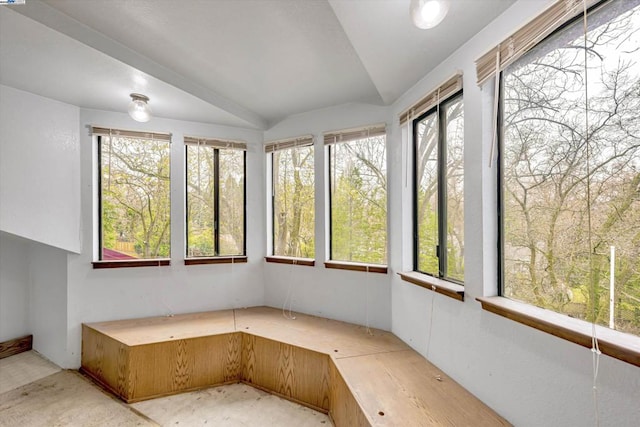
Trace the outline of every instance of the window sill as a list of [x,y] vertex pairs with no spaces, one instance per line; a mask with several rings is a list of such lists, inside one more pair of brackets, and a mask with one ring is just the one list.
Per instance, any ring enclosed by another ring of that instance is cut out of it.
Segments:
[[324,261],[325,268],[358,271],[370,273],[376,273],[387,274],[388,270],[387,266],[385,265],[370,264],[341,261]]
[[279,256],[266,256],[264,261],[271,263],[287,264],[292,265],[315,266],[315,259]]
[[460,301],[464,301],[464,286],[433,277],[425,274],[413,271],[414,272],[402,272],[398,273],[403,280],[419,286]]
[[[592,348],[592,324],[588,322],[527,304],[501,297],[480,297],[476,299],[481,303],[483,309],[539,330],[588,348]],[[600,351],[604,354],[636,366],[640,367],[640,337],[613,330],[596,324],[596,332]]]
[[218,257],[211,257],[189,258],[184,258],[184,264],[188,266],[189,265],[215,264],[228,264],[247,263],[247,256],[220,256]]
[[124,260],[102,261],[96,261],[92,262],[93,268],[96,269],[125,268],[136,267],[147,267],[170,266],[170,259],[147,259],[145,260]]

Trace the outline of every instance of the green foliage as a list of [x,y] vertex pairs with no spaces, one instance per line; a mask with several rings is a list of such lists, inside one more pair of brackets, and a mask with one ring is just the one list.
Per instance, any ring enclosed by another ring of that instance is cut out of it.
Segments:
[[427,273],[437,276],[439,269],[439,261],[436,252],[436,248],[438,244],[438,218],[436,213],[433,208],[427,207],[424,211],[421,218],[419,218],[418,229],[418,270]]
[[219,255],[240,255],[244,254],[244,225],[245,221],[244,216],[245,212],[244,197],[244,172],[245,152],[238,150],[219,149],[220,169],[220,218],[219,223],[220,242]]
[[102,208],[102,219],[103,217],[102,225],[102,241],[103,247],[111,248],[115,248],[117,239],[116,227],[114,225],[117,220],[117,207],[112,204],[108,199],[103,199]]
[[[458,97],[446,103],[417,123],[416,142],[416,190],[417,252],[417,270],[431,275],[464,281],[464,173],[463,166],[464,134],[463,105],[462,98]],[[442,219],[446,238],[445,243],[439,241],[440,211],[446,212],[446,217]],[[439,130],[439,114],[443,117],[445,124],[445,133],[441,136]],[[445,271],[440,272],[440,256],[446,253],[446,260],[442,262]],[[439,200],[446,200],[445,209],[439,209]],[[441,148],[439,140],[444,140]]]
[[103,247],[124,254],[123,258],[130,257],[147,259],[168,257],[170,253],[170,203],[169,142],[143,139],[111,136],[101,138],[101,182]]
[[387,264],[386,239],[387,221],[386,150],[384,137],[373,137],[345,143],[337,144],[331,147],[332,170],[331,175],[332,182],[331,195],[331,239],[332,259],[336,260],[377,264]]
[[314,184],[314,167],[313,146],[309,147],[300,147],[277,151],[273,155],[273,205],[274,255],[310,258],[314,258],[315,252],[314,229],[315,225]]
[[[209,146],[187,146],[187,256],[191,257],[229,255],[239,255],[244,253],[244,151],[229,149],[219,149]],[[219,247],[217,251],[215,245],[215,212],[216,184],[219,188],[219,231]],[[219,172],[219,183],[215,183],[215,174],[216,166]],[[219,165],[216,165],[216,151],[218,152]]]

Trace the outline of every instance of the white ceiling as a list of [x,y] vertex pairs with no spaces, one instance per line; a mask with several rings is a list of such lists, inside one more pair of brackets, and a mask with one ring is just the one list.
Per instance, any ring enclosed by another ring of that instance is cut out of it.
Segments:
[[27,0],[26,5],[0,6],[0,83],[84,107],[125,112],[130,92],[142,92],[151,98],[150,104],[156,116],[265,129],[293,114],[351,102],[389,105],[516,0],[453,0],[449,14],[441,25],[431,30],[420,30],[412,26],[408,13],[409,0]]

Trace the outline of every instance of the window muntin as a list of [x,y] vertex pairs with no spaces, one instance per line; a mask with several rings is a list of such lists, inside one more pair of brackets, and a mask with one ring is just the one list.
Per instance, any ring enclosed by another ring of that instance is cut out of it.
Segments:
[[386,134],[367,137],[366,132],[363,137],[329,145],[330,225],[330,260],[376,264],[387,264],[387,189],[386,166]]
[[109,261],[168,258],[170,254],[170,141],[143,137],[111,136],[98,136],[99,164],[99,176],[100,230],[99,261]]
[[[640,334],[640,137],[637,113],[640,103],[640,62],[636,53],[640,47],[640,7],[637,1],[613,1],[588,16],[588,75],[584,71],[584,41],[582,35],[582,19],[557,32],[505,70],[502,75],[501,199],[501,292],[503,296],[634,334]],[[588,83],[589,114],[585,115],[585,78]],[[611,270],[611,247],[615,248],[615,264]],[[611,295],[614,302],[613,317],[608,307]],[[611,275],[614,280],[614,294],[610,295]],[[587,116],[589,138],[585,138]]]
[[303,258],[315,258],[315,228],[314,168],[314,147],[310,145],[274,150],[272,154],[272,203],[273,255]]
[[[464,133],[463,100],[460,94],[422,115],[413,122],[414,128],[415,169],[416,176],[414,200],[415,217],[414,226],[415,270],[426,274],[459,282],[464,281],[464,174],[463,167]],[[446,132],[439,132],[440,127]]]
[[221,148],[204,144],[186,144],[187,208],[187,258],[245,255],[245,171],[246,151],[232,148]]

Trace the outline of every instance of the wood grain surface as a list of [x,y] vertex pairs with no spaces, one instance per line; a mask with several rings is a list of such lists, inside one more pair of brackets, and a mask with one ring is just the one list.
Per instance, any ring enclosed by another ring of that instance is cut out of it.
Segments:
[[282,310],[266,307],[255,307],[246,309],[239,309],[235,311],[237,330],[254,335],[260,336],[322,353],[329,354],[334,358],[346,357],[409,349],[409,347],[392,333],[372,328],[368,329],[363,326],[297,313],[292,313],[295,319],[284,316]]
[[330,409],[329,414],[336,427],[370,427],[371,425],[357,401],[356,401],[341,375],[333,363],[330,364]]
[[347,358],[335,360],[336,369],[342,374],[348,387],[374,426],[475,426],[503,426],[511,425],[474,396],[413,350],[368,355],[355,358]]
[[0,359],[1,359],[30,350],[32,349],[33,335],[28,335],[22,337],[6,341],[0,343]]
[[86,325],[82,325],[82,346],[81,369],[82,371],[107,388],[115,394],[125,400],[127,399],[128,387],[126,382],[130,366],[129,359],[129,347],[117,340],[107,335],[97,332]]
[[200,337],[204,336],[235,332],[233,310],[222,310],[224,311],[205,312],[156,317],[99,322],[86,324],[86,326],[111,337],[129,346],[158,343],[159,342]]
[[272,340],[248,334],[243,334],[242,369],[242,377],[244,382],[269,390],[273,391],[279,395],[321,410],[325,412],[329,409],[329,359],[328,355]]
[[235,333],[225,334],[171,341],[150,345],[136,346],[131,348],[131,353],[129,373],[127,380],[128,386],[127,401],[137,401],[154,397],[240,381],[240,342],[237,338]]
[[319,317],[294,313],[292,318],[283,316],[282,310],[265,307],[166,317],[105,322],[83,325],[82,370],[127,402],[132,402],[212,386],[241,381],[318,410],[329,413],[337,426],[408,426],[463,425],[484,426],[510,424],[391,333]]

